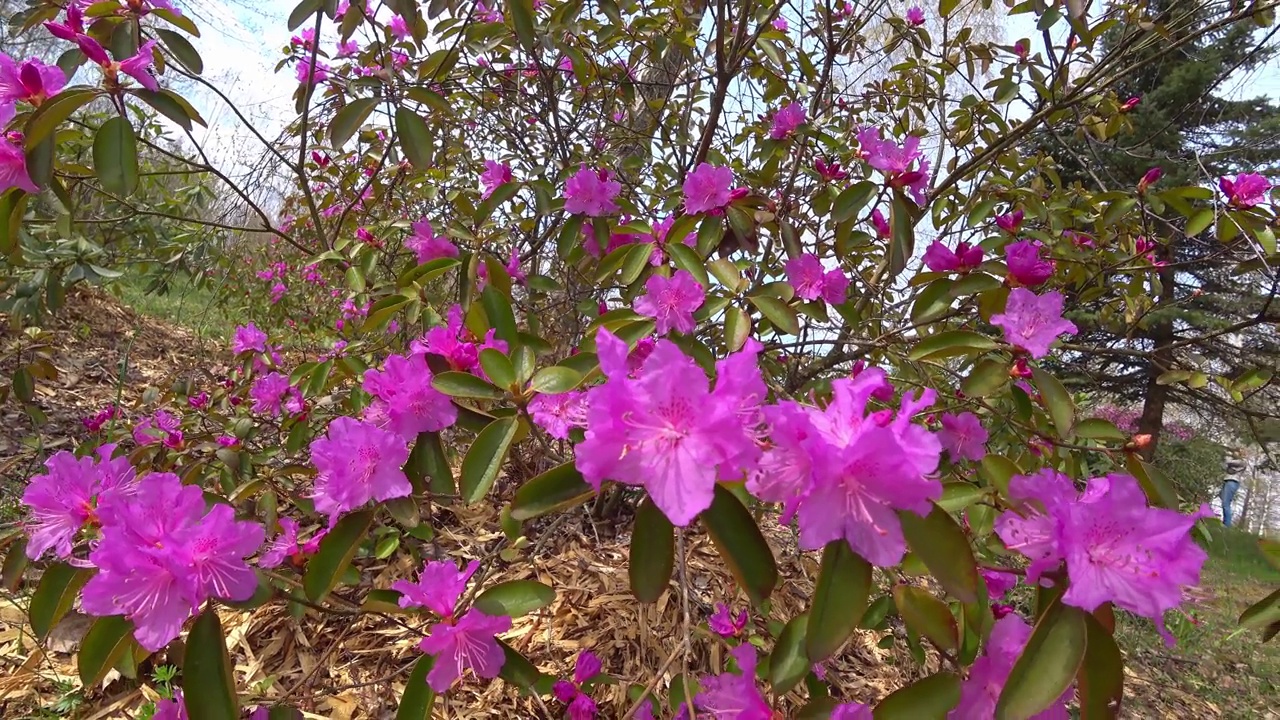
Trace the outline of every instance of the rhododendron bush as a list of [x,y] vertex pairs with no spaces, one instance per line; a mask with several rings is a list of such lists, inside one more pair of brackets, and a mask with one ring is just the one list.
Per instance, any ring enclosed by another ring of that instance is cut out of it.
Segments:
[[[1207,559],[1194,538],[1207,507],[1185,515],[1141,444],[1107,418],[1090,416],[1047,368],[1078,330],[1072,306],[1111,283],[1128,313],[1142,313],[1159,281],[1145,226],[1152,205],[1182,214],[1176,232],[1206,232],[1253,245],[1262,261],[1241,272],[1275,272],[1270,181],[1250,171],[1198,185],[1097,193],[1059,183],[1051,158],[1021,153],[1017,141],[1046,123],[1081,116],[1080,132],[1104,137],[1128,122],[1112,82],[1176,46],[1140,58],[1125,48],[1156,43],[1162,22],[1138,4],[1020,3],[1007,12],[1036,17],[1046,36],[1007,44],[974,39],[956,0],[896,10],[882,2],[651,4],[624,1],[304,0],[292,11],[282,72],[297,78],[296,121],[272,157],[291,188],[261,234],[227,241],[230,255],[256,256],[236,280],[264,307],[291,307],[289,335],[251,323],[235,329],[229,377],[168,387],[134,409],[109,408],[87,422],[82,444],[53,454],[26,487],[24,536],[11,547],[41,570],[30,604],[32,629],[42,637],[74,606],[95,619],[78,659],[87,686],[154,653],[183,653],[182,692],[159,712],[222,719],[299,699],[236,685],[216,608],[285,603],[296,612],[392,613],[422,632],[398,718],[429,717],[435,696],[495,677],[554,717],[947,718],[1113,717],[1123,704],[1123,659],[1112,633],[1117,610],[1147,618],[1160,634]],[[63,71],[18,58],[0,68],[9,132],[0,149],[9,233],[18,232],[25,207],[74,179],[125,197],[137,189],[136,118],[159,115],[185,129],[204,121],[174,88],[204,73],[196,26],[175,2],[45,3],[21,18],[27,30],[64,39]],[[557,517],[611,513],[633,538],[626,568],[638,602],[683,595],[686,631],[674,659],[699,642],[724,645],[724,667],[654,666],[615,707],[596,690],[617,680],[589,649],[576,656],[572,677],[548,676],[514,648],[513,619],[552,604],[558,588],[532,579],[494,583],[494,567],[524,563]],[[914,655],[940,669],[883,697],[844,697],[824,665],[858,632],[900,619]],[[446,507],[501,506],[504,539],[491,555],[441,558],[426,548]],[[684,538],[707,533],[741,591],[708,619],[688,616]],[[769,603],[780,582],[773,539],[788,536],[822,563],[806,613],[786,617]],[[120,112],[97,128],[91,162],[61,152],[58,131],[90,99],[107,98]],[[374,582],[371,564],[394,557],[419,570],[392,582]],[[1245,625],[1276,628],[1276,595],[1246,613]],[[1134,41],[1102,53],[1100,35],[1130,32]],[[1257,8],[1224,11],[1222,22],[1252,22]],[[285,341],[309,347],[306,358],[282,356]]]

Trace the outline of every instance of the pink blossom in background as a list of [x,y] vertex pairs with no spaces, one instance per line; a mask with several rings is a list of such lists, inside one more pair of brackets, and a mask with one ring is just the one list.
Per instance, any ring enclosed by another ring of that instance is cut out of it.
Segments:
[[773,712],[757,685],[756,676],[757,650],[749,643],[743,643],[729,651],[738,668],[737,672],[726,672],[722,674],[703,678],[701,682],[702,690],[695,697],[696,708],[707,711],[714,720],[772,720]]
[[156,704],[156,712],[151,716],[151,720],[188,720],[188,715],[186,710],[184,696],[181,688],[174,687],[172,699],[159,700]]
[[772,21],[771,26],[776,30],[783,33],[787,32],[789,28],[787,20],[784,18],[779,17]]
[[388,428],[408,442],[422,432],[435,432],[453,425],[457,418],[457,409],[450,399],[432,386],[433,376],[422,355],[391,355],[386,358],[382,370],[368,369],[364,375],[362,388],[385,406]]
[[[983,653],[971,666],[968,677],[962,685],[960,702],[948,715],[948,720],[972,720],[995,717],[996,704],[1011,671],[1031,634],[1031,627],[1017,614],[1010,614],[996,621],[983,649]],[[1072,696],[1072,690],[1068,690],[1046,710],[1033,716],[1031,720],[1067,720],[1070,716],[1065,705]]]
[[707,213],[724,207],[732,200],[732,187],[734,176],[732,169],[726,166],[716,166],[703,162],[688,175],[683,185],[684,209],[687,214]]
[[481,0],[477,0],[476,5],[475,17],[481,22],[494,23],[502,23],[504,18],[502,12],[497,8],[501,0],[493,0],[492,6]]
[[857,135],[863,157],[869,165],[882,173],[890,186],[906,189],[916,204],[922,207],[927,204],[927,188],[930,166],[929,161],[923,158],[919,149],[920,137],[912,135],[907,137],[902,146],[890,139],[882,138],[880,128],[868,127],[860,131]]
[[732,614],[729,606],[723,603],[715,603],[715,611],[708,619],[709,630],[723,637],[734,637],[742,631],[746,624],[748,617],[746,609],[739,612],[736,616]]
[[277,282],[271,287],[269,301],[273,304],[278,303],[284,296],[287,292],[288,288],[285,284]]
[[950,249],[941,241],[934,241],[926,251],[923,257],[923,262],[928,269],[934,272],[969,272],[982,263],[983,252],[982,247],[962,241],[958,243],[954,251]]
[[467,332],[462,321],[462,310],[460,306],[455,305],[449,309],[446,325],[430,328],[421,339],[411,341],[411,351],[415,354],[435,354],[445,359],[453,370],[471,372],[479,368],[478,358],[479,348],[476,343],[463,338]]
[[435,658],[434,664],[427,676],[427,683],[435,692],[444,693],[469,668],[477,677],[487,679],[496,678],[505,662],[505,655],[495,636],[511,629],[512,623],[511,618],[503,616],[495,617],[474,609],[466,613],[454,624],[443,622],[430,626],[428,635],[419,643],[419,650]]
[[807,114],[802,104],[791,102],[779,109],[774,115],[769,135],[770,139],[780,140],[793,134],[798,127],[806,122]]
[[527,275],[520,266],[520,256],[517,248],[512,246],[508,260],[504,268],[512,281],[518,285],[523,286],[526,284],[528,279]]
[[415,253],[418,264],[424,264],[433,260],[443,258],[455,258],[459,256],[459,250],[447,237],[435,235],[432,224],[424,219],[411,224],[412,234],[405,238],[404,243],[405,247]]
[[410,453],[404,439],[392,432],[350,417],[339,416],[330,423],[325,436],[314,440],[310,446],[312,463],[317,469],[313,498],[316,511],[329,515],[330,528],[343,513],[362,507],[371,500],[383,501],[412,494],[412,487],[402,469]]
[[999,215],[995,217],[995,223],[1000,229],[1012,234],[1016,234],[1020,228],[1024,218],[1024,212],[1021,210],[1016,210],[1009,213]]
[[986,569],[981,569],[980,573],[986,584],[989,597],[994,600],[1003,597],[1017,585],[1018,577],[1015,573]]
[[132,433],[135,443],[142,446],[158,443],[163,443],[170,447],[180,446],[182,442],[182,433],[180,429],[180,418],[162,409],[157,411],[151,416],[142,418],[135,423]]
[[859,703],[843,703],[834,708],[829,720],[873,720],[873,716],[872,707]]
[[6,54],[0,52],[0,103],[8,104],[17,101],[24,101],[37,105],[61,91],[67,81],[65,74],[58,66],[45,64],[38,58],[31,58],[19,63]]
[[817,256],[811,253],[806,253],[786,261],[785,268],[789,282],[795,290],[797,296],[804,300],[814,300],[821,298],[829,304],[839,304],[844,302],[847,297],[848,279],[840,269],[826,271]]
[[239,445],[239,440],[233,436],[225,435],[220,435],[216,441],[219,446],[229,448],[235,447]]
[[452,560],[428,561],[420,573],[417,581],[413,583],[402,580],[392,584],[390,588],[402,594],[398,604],[403,608],[425,607],[441,618],[448,620],[453,618],[455,609],[470,579],[479,570],[479,563],[473,560],[460,570]]
[[605,169],[592,169],[584,165],[566,181],[564,193],[565,211],[571,214],[581,214],[590,217],[600,217],[618,212],[619,208],[614,200],[621,191],[621,183],[611,179],[611,173]]
[[239,326],[235,329],[232,346],[232,352],[236,355],[251,351],[261,353],[266,352],[266,342],[269,336],[257,328],[253,322],[243,326]]
[[299,554],[298,539],[298,533],[299,527],[296,521],[286,517],[282,517],[278,520],[281,530],[268,544],[266,551],[260,557],[258,563],[263,568],[274,568],[280,566],[285,560]]
[[1010,244],[1005,247],[1006,262],[1010,277],[1019,284],[1024,286],[1033,287],[1043,283],[1051,277],[1055,269],[1055,264],[1053,260],[1042,257],[1043,246],[1038,241],[1022,240]]
[[1139,181],[1137,185],[1137,192],[1144,193],[1154,184],[1159,181],[1163,174],[1162,168],[1158,167],[1153,167],[1148,170]]
[[571,429],[585,425],[585,394],[581,390],[558,394],[539,394],[528,403],[528,411],[534,422],[553,438],[561,440],[568,440]]
[[646,293],[634,301],[634,310],[641,315],[655,319],[657,334],[663,335],[673,330],[683,333],[692,332],[697,325],[692,315],[705,301],[705,290],[687,270],[679,270],[670,278],[655,274],[650,276],[645,285]]
[[480,180],[482,187],[482,199],[488,199],[498,187],[512,181],[513,177],[512,169],[509,165],[491,160],[484,160],[485,170],[480,176]]
[[704,371],[672,342],[660,339],[631,378],[627,344],[602,327],[596,333],[597,350],[606,382],[587,390],[587,428],[585,440],[577,446],[575,464],[589,484],[598,489],[604,479],[645,487],[654,502],[674,524],[684,527],[710,505],[717,479],[742,474],[760,456],[756,438],[761,419],[757,408],[767,393],[755,359],[760,347],[757,342],[717,363],[717,382],[710,389]]
[[299,61],[295,67],[296,78],[300,84],[308,85],[325,82],[328,78],[330,68],[326,65],[318,60],[313,64],[309,58],[304,58]]
[[411,35],[411,31],[405,19],[398,14],[392,16],[389,26],[390,32],[397,41],[402,42]]
[[814,168],[824,180],[829,181],[847,179],[848,173],[842,169],[839,163],[835,161],[829,163],[823,158],[819,157],[814,160]]
[[1034,358],[1041,358],[1048,354],[1049,348],[1059,335],[1077,333],[1078,329],[1072,322],[1061,317],[1064,299],[1061,293],[1052,291],[1039,296],[1025,288],[1018,287],[1011,290],[1003,313],[992,315],[991,324],[1002,328],[1005,340],[1014,346],[1027,352]]
[[340,41],[337,46],[336,55],[339,58],[347,58],[352,57],[358,54],[360,50],[359,44],[353,38],[352,40]]
[[[676,218],[673,214],[651,226],[653,231],[647,239],[654,244],[655,248],[650,258],[650,264],[656,267],[664,264],[669,253],[664,247],[673,240],[669,236],[670,229],[674,225]],[[689,232],[685,235],[681,241],[687,247],[696,247],[696,233]]]
[[154,61],[154,50],[157,44],[155,40],[145,41],[135,54],[119,63],[120,71],[132,77],[142,86],[154,92],[159,90],[159,85],[152,72]]
[[[5,192],[13,188],[18,188],[32,194],[39,193],[39,188],[30,177],[26,164],[26,157],[23,147],[13,141],[14,132],[7,136],[0,136],[0,192]],[[14,117],[15,112],[13,104],[0,107],[0,129],[9,124]]]
[[[879,208],[875,208],[871,214],[871,222],[876,232],[878,238],[883,239],[890,238],[892,234],[890,226],[887,220]],[[939,245],[936,241],[933,245]],[[941,246],[944,250],[946,246]],[[952,253],[953,257],[956,254]],[[933,246],[929,249],[932,250]]]
[[941,418],[942,429],[938,433],[938,437],[953,463],[962,460],[980,461],[985,457],[988,434],[976,415],[970,412],[965,412],[958,414],[946,413]]
[[1223,177],[1218,180],[1219,187],[1226,196],[1230,205],[1239,208],[1251,208],[1266,201],[1272,184],[1262,175],[1251,173],[1240,173],[1233,180]]
[[86,417],[82,419],[82,423],[89,432],[94,433],[100,432],[107,422],[118,417],[123,417],[123,414],[113,405],[109,405],[91,417]]
[[913,6],[906,11],[905,18],[908,23],[913,26],[922,26],[925,22],[925,14],[923,9],[918,6]]
[[298,34],[291,37],[291,45],[307,50],[311,49],[315,40],[315,30],[312,26],[301,30]]
[[253,402],[251,408],[252,412],[274,416],[280,415],[281,404],[291,388],[289,376],[277,372],[273,372],[260,378],[251,385],[249,396]]
[[134,490],[135,472],[127,457],[111,458],[117,445],[107,444],[98,448],[94,456],[78,458],[68,451],[61,451],[48,458],[45,463],[46,472],[30,478],[21,500],[31,514],[25,525],[30,537],[25,551],[29,559],[37,560],[52,548],[57,559],[71,558],[75,536],[87,524],[97,522],[96,509],[100,497],[106,494],[130,495]]
[[1137,96],[1134,96],[1127,99],[1120,108],[1120,112],[1129,112],[1138,106],[1141,101],[1141,97]]

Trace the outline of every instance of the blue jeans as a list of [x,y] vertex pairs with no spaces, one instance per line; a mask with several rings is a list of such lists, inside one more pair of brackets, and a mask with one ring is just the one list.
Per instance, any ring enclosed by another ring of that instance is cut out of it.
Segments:
[[1222,506],[1223,522],[1224,526],[1231,526],[1233,514],[1232,511],[1232,503],[1240,485],[1239,481],[1229,480],[1223,483],[1220,498]]

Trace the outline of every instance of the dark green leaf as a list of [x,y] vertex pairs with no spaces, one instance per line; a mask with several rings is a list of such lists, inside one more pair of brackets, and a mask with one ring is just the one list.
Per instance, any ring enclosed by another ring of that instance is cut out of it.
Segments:
[[900,274],[914,254],[915,242],[915,215],[911,209],[914,205],[900,189],[894,188],[890,221],[891,233],[888,261],[890,277],[895,277]]
[[530,388],[537,392],[545,394],[559,394],[567,392],[577,387],[583,381],[583,375],[574,369],[562,366],[551,366],[538,371],[533,377],[530,383]]
[[952,652],[958,648],[958,632],[955,618],[946,604],[922,588],[905,585],[897,585],[893,591],[894,601],[900,615],[908,628],[917,634],[927,638],[940,648]]
[[1077,677],[1077,695],[1080,707],[1080,720],[1112,720],[1117,717],[1123,695],[1124,673],[1124,662],[1123,657],[1111,633],[1091,614],[1085,613],[1087,635],[1086,652]]
[[1068,689],[1075,678],[1085,657],[1088,634],[1084,610],[1058,603],[1044,614],[1036,625],[1021,655],[1010,672],[996,707],[996,720],[1026,720],[1048,708]]
[[93,572],[87,569],[78,569],[64,563],[58,562],[50,565],[45,571],[30,601],[29,613],[32,630],[38,638],[43,639],[71,608],[81,587],[92,577]]
[[133,643],[132,633],[134,629],[133,624],[123,616],[107,616],[96,619],[86,634],[77,653],[78,673],[84,688],[95,688]]
[[584,502],[595,494],[594,489],[584,481],[580,473],[571,461],[551,469],[527,481],[516,491],[511,507],[511,514],[514,519],[524,521],[576,506]]
[[481,294],[481,300],[490,326],[494,328],[496,337],[506,342],[513,347],[519,343],[518,330],[509,297],[500,292],[492,283],[485,287]]
[[769,680],[774,694],[778,696],[786,695],[809,671],[813,663],[805,654],[805,640],[807,633],[809,617],[806,612],[793,618],[786,625],[769,657]]
[[476,597],[474,607],[491,616],[521,617],[550,604],[556,599],[556,593],[552,588],[540,582],[532,580],[514,580],[495,585],[485,590]]
[[29,177],[36,186],[43,189],[49,187],[53,177],[55,157],[55,137],[51,136],[27,150],[25,159]]
[[291,12],[288,18],[287,23],[289,31],[293,31],[297,28],[311,16],[320,11],[322,4],[322,0],[302,0]]
[[776,563],[771,549],[750,513],[734,494],[721,485],[716,485],[711,507],[700,515],[710,538],[737,581],[747,593],[753,604],[758,606],[766,600],[776,586],[778,575]]
[[485,380],[469,373],[454,371],[447,371],[434,376],[432,380],[433,387],[442,393],[451,397],[486,399],[500,399],[505,395],[504,391]]
[[127,197],[136,190],[139,179],[136,135],[129,121],[122,117],[116,116],[107,120],[98,130],[93,143],[93,153],[95,172],[104,189],[118,195]]
[[484,348],[479,355],[479,360],[482,368],[491,381],[500,387],[507,388],[512,387],[515,382],[515,371],[506,355],[494,348]]
[[204,68],[202,59],[197,51],[186,38],[172,31],[161,28],[154,28],[154,30],[177,60],[189,71],[194,74],[201,74]]
[[[676,267],[687,271],[706,289],[710,289],[710,280],[705,266],[701,258],[694,249],[680,242],[669,242],[665,248]],[[669,232],[668,238],[677,237]]]
[[432,151],[433,147],[431,130],[423,118],[414,112],[404,107],[397,107],[395,114],[395,125],[405,157],[418,169],[426,169],[431,165]]
[[749,298],[750,302],[758,308],[765,317],[771,322],[778,333],[795,336],[799,334],[799,324],[798,317],[794,309],[781,300],[770,296],[761,295]]
[[532,0],[505,0],[508,12],[512,20],[517,37],[526,51],[533,52],[536,46],[538,35],[535,29],[535,14]]
[[1074,438],[1075,408],[1074,402],[1070,394],[1058,380],[1039,368],[1032,367],[1034,385],[1043,398],[1047,409],[1060,438],[1068,442]]
[[374,518],[373,510],[364,510],[349,514],[341,518],[333,529],[329,531],[321,541],[317,553],[309,561],[303,580],[303,588],[307,598],[314,602],[320,602],[338,583],[342,575],[350,565]]
[[829,542],[823,550],[821,566],[813,598],[805,641],[807,657],[814,662],[820,662],[834,655],[853,633],[866,608],[872,581],[872,566],[853,551],[844,539]]
[[44,103],[35,111],[27,122],[24,129],[24,147],[31,148],[53,134],[59,124],[65,120],[74,112],[101,94],[100,90],[82,87],[65,89]]
[[961,384],[961,391],[967,396],[977,398],[988,397],[1005,385],[1009,380],[1009,373],[1010,367],[1008,363],[994,358],[986,358],[979,362]]
[[503,641],[497,640],[498,644],[502,647],[504,654],[504,662],[499,674],[500,678],[521,688],[527,689],[531,688],[541,679],[542,675],[530,661]]
[[1280,590],[1276,590],[1265,598],[1252,605],[1243,612],[1239,620],[1240,625],[1247,628],[1259,629],[1265,628],[1275,622],[1280,621]]
[[463,460],[460,472],[460,492],[463,500],[468,504],[474,504],[485,496],[495,481],[505,461],[507,453],[516,435],[518,423],[514,417],[504,417],[495,420],[479,433]]
[[972,331],[962,330],[952,330],[935,334],[925,338],[916,344],[909,354],[910,359],[917,360],[935,359],[984,352],[997,346],[990,337]]
[[969,541],[964,532],[951,516],[935,504],[929,514],[923,518],[910,511],[902,511],[899,515],[908,546],[922,561],[946,591],[963,602],[970,603],[976,601],[979,595],[979,577],[975,561]]
[[406,688],[396,713],[395,720],[431,720],[431,712],[436,696],[434,692],[427,683],[427,677],[434,663],[434,657],[430,655],[422,655],[416,663],[406,683]]
[[871,199],[879,189],[878,185],[869,181],[862,181],[844,190],[837,196],[832,207],[832,218],[837,222],[846,222],[852,220]]
[[6,557],[2,567],[0,567],[0,587],[6,591],[12,593],[16,591],[21,581],[23,574],[29,563],[26,554],[26,550],[28,543],[28,537],[18,537],[8,544]]
[[360,98],[351,101],[336,114],[330,124],[330,144],[336,149],[342,148],[346,143],[359,129],[382,98]]
[[942,672],[924,678],[892,693],[879,703],[873,711],[874,720],[946,720],[948,713],[960,702],[961,678],[953,673]]
[[637,509],[631,542],[628,573],[632,592],[640,602],[649,603],[656,602],[669,585],[673,570],[675,546],[673,525],[649,497],[645,497]]
[[198,617],[189,634],[183,659],[182,685],[187,713],[190,720],[238,720],[240,713],[231,662],[225,646],[225,636],[216,611],[211,604]]

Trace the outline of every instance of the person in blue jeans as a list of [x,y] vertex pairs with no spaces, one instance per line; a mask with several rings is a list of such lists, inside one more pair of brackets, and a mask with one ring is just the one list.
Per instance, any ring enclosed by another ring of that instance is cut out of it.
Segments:
[[1241,483],[1235,474],[1243,470],[1245,466],[1240,461],[1233,458],[1227,460],[1226,465],[1227,474],[1224,479],[1220,494],[1220,499],[1222,507],[1223,523],[1226,527],[1231,527],[1233,516],[1232,505]]

